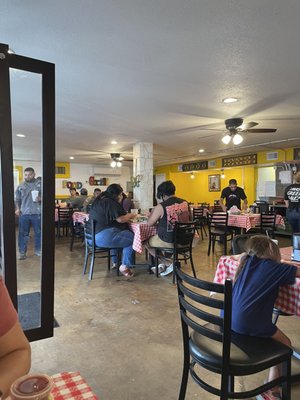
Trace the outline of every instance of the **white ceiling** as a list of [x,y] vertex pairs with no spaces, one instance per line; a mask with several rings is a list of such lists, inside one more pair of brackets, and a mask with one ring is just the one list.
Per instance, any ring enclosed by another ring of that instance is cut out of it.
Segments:
[[[8,45],[18,54],[56,63],[56,106],[57,160],[64,161],[74,155],[76,162],[102,163],[101,157],[110,158],[106,153],[117,152],[130,156],[133,144],[139,141],[154,142],[155,165],[198,159],[206,159],[228,154],[300,146],[299,130],[300,88],[300,0],[158,0],[53,0],[49,1],[23,0],[0,0],[0,41]],[[15,159],[29,159],[37,158],[38,135],[40,130],[40,81],[38,76],[11,71],[13,123],[14,133],[26,133],[27,139],[14,138]],[[225,145],[221,142],[225,119],[233,116],[260,123],[256,128],[278,128],[273,134],[247,133],[241,146]],[[225,105],[221,100],[229,96],[238,97],[239,103]],[[117,146],[109,144],[112,139],[118,140]],[[200,148],[206,149],[202,155],[197,152]]]

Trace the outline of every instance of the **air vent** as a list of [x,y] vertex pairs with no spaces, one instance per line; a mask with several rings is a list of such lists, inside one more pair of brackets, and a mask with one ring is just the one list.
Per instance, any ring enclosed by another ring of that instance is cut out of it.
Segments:
[[267,155],[267,160],[278,160],[278,152],[270,152],[266,153]]
[[216,161],[214,160],[210,160],[212,161],[208,161],[208,167],[211,168],[216,166]]

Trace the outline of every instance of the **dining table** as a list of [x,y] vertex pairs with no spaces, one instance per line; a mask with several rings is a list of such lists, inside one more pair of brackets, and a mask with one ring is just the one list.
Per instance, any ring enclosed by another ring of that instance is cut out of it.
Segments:
[[[286,313],[295,315],[300,317],[300,279],[296,278],[294,285],[290,285],[280,286],[278,296],[275,303],[275,307]],[[214,278],[214,282],[223,284],[226,279],[230,279],[234,280],[235,274],[239,264],[239,257],[234,255],[228,256],[221,256],[218,262]],[[285,248],[281,248],[280,250],[282,258],[287,262],[291,261],[292,247],[287,247]],[[300,261],[299,263],[295,263],[300,267]]]
[[[260,225],[260,214],[248,213],[234,214],[230,214],[229,212],[228,219],[228,226],[232,226],[241,228],[245,230],[246,232],[252,228],[256,227]],[[285,229],[285,225],[283,217],[281,215],[277,214],[276,216],[275,225],[281,227],[281,229]]]
[[82,376],[81,376],[80,372],[63,372],[52,375],[53,382],[54,384],[51,393],[53,400],[98,400],[99,398],[95,395],[90,387]]
[[[130,230],[132,230],[134,234],[133,244],[132,246],[134,251],[138,253],[143,253],[143,243],[158,232],[156,226],[150,226],[144,221],[140,222],[134,221],[128,223]],[[89,219],[89,214],[82,212],[78,212],[74,212],[72,217],[74,223],[83,223]]]

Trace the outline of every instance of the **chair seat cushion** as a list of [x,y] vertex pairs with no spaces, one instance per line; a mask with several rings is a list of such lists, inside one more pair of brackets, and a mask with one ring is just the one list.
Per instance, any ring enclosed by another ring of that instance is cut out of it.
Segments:
[[226,232],[226,228],[216,227],[217,228],[212,228],[211,230],[211,234],[216,235],[220,235],[231,234],[231,232],[227,231]]
[[[237,334],[232,331],[231,350],[231,356],[229,368],[229,373],[238,376],[250,374],[269,368],[271,365],[278,364],[292,355],[293,350],[277,341],[267,338],[261,338]],[[196,332],[192,332],[189,343],[190,353],[193,359],[211,369],[217,371],[221,371],[222,365],[222,343],[216,341],[208,338]],[[215,330],[220,328],[214,326],[210,326],[211,329]],[[209,327],[209,323],[206,327]]]

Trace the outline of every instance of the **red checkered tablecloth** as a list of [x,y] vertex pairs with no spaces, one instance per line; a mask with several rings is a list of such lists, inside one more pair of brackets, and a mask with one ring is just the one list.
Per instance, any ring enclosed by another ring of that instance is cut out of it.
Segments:
[[51,393],[54,399],[55,400],[83,400],[81,399],[90,400],[98,400],[98,398],[92,391],[92,390],[81,376],[79,372],[63,372],[52,376],[54,383],[54,387]]
[[89,214],[84,212],[75,211],[72,216],[74,224],[75,222],[84,223],[86,219],[87,222],[89,218]]
[[[228,226],[233,226],[242,228],[246,230],[246,231],[250,230],[250,229],[260,225],[260,214],[241,214],[237,215],[229,214],[228,219]],[[275,224],[285,228],[285,224],[282,216],[280,215],[276,215],[276,222]]]
[[[275,305],[279,309],[290,314],[294,314],[300,317],[300,279],[296,278],[296,281],[294,285],[289,285],[283,286],[279,288],[279,293]],[[222,256],[219,261],[217,267],[214,279],[214,282],[219,283],[223,283],[227,278],[234,279],[235,273],[237,269],[239,261],[232,256]]]
[[132,246],[135,251],[141,254],[143,250],[142,243],[146,240],[153,236],[157,233],[157,228],[153,226],[149,226],[145,223],[129,223],[130,230],[131,229],[134,233],[134,237],[133,244]]

